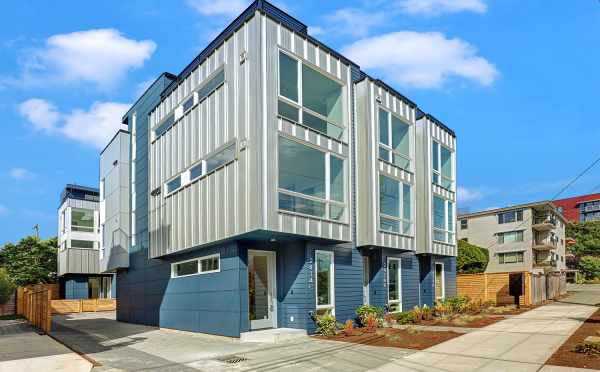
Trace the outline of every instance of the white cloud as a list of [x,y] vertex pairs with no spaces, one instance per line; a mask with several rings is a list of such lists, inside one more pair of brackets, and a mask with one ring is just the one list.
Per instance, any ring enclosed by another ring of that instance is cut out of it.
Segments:
[[16,180],[26,180],[35,178],[35,174],[32,172],[24,168],[14,168],[9,171],[10,178],[11,177]]
[[22,66],[22,75],[16,79],[4,79],[4,83],[23,86],[36,86],[52,84],[64,84],[84,82],[92,84],[102,89],[110,88],[120,81],[129,70],[141,67],[156,49],[156,44],[150,40],[136,40],[127,38],[116,29],[95,29],[91,30],[54,35],[46,39],[44,46],[33,50],[26,53]]
[[456,77],[472,81],[484,86],[489,86],[496,80],[499,74],[495,67],[483,57],[478,56],[474,46],[458,38],[447,38],[444,34],[437,32],[431,32],[423,33],[411,31],[399,31],[361,39],[343,48],[343,54],[359,64],[363,68],[375,70],[383,75],[385,79],[404,85],[420,88],[440,88],[448,79]]
[[466,203],[479,200],[483,198],[484,195],[482,191],[461,186],[457,186],[457,199],[459,203]]
[[54,112],[56,112],[56,118],[52,121],[52,125],[44,128],[47,133],[63,136],[81,143],[92,146],[99,149],[103,148],[117,131],[122,128],[121,119],[123,114],[127,111],[130,106],[129,104],[110,102],[94,102],[88,110],[76,109],[68,113],[59,113],[51,102],[40,99],[31,99],[24,102],[19,105],[19,111],[28,121],[33,128],[38,128],[44,124],[44,118],[36,115],[29,115],[27,111],[27,107],[54,107]]
[[248,7],[249,2],[244,0],[187,0],[186,3],[196,11],[202,15],[208,16],[212,15],[225,16],[238,16],[244,9]]
[[487,10],[487,6],[485,2],[481,0],[401,0],[398,4],[403,13],[425,15],[437,15],[445,13],[455,13],[464,11],[468,11],[478,13],[485,13]]
[[60,115],[56,107],[51,103],[42,99],[30,99],[20,104],[18,108],[19,113],[31,123],[36,131],[53,131],[59,119]]
[[330,28],[332,32],[339,34],[347,34],[356,37],[361,37],[367,35],[372,28],[381,25],[386,18],[386,14],[383,12],[377,12],[367,11],[356,8],[342,8],[327,16],[326,17],[327,24],[333,25]]

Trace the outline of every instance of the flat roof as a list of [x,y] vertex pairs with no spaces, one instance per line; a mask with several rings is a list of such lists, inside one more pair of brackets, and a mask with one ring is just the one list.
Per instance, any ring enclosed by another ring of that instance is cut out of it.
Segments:
[[543,201],[535,202],[520,204],[499,208],[469,213],[462,214],[458,214],[456,219],[460,219],[484,216],[487,215],[491,215],[499,213],[513,210],[518,209],[523,209],[539,207],[544,206],[550,206],[563,221],[567,221],[565,219],[555,206],[552,201],[548,200],[549,201]]
[[101,156],[103,153],[117,137],[120,133],[128,134],[131,133],[127,130],[123,129],[119,129],[111,139],[100,153]]

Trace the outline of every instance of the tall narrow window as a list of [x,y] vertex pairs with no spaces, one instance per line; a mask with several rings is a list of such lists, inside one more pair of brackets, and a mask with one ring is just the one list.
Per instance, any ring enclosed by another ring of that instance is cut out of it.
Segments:
[[330,310],[334,309],[334,265],[333,258],[334,260],[333,252],[323,251],[315,251],[316,275],[316,305],[317,309]]
[[433,196],[433,239],[436,241],[443,242],[449,244],[455,244],[454,209],[454,203],[437,196]]
[[444,265],[441,263],[435,263],[435,296],[436,300],[441,300],[445,298],[445,284]]
[[401,168],[408,170],[410,165],[410,146],[409,125],[386,110],[379,109],[379,158],[393,164]]
[[298,102],[298,62],[294,59],[284,53],[279,53],[279,83],[280,95],[281,95],[293,101]]
[[432,182],[440,186],[449,190],[452,190],[454,186],[452,156],[452,151],[433,140],[432,147]]
[[387,272],[388,276],[388,308],[389,312],[397,312],[402,311],[401,296],[401,263],[400,259],[394,258],[388,258],[388,268]]
[[322,115],[327,121],[338,125],[342,125],[342,86],[337,82],[316,71],[316,70],[303,64],[302,69],[302,94],[303,106],[318,114]]
[[412,230],[411,190],[411,186],[400,182],[385,176],[380,176],[380,190],[379,194],[380,206],[380,230],[397,233],[407,234],[411,234]]

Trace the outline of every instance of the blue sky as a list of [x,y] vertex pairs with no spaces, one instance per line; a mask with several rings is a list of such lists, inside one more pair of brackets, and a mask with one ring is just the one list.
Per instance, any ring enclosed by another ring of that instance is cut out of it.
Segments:
[[[594,0],[564,1],[470,0],[304,1],[279,0],[275,3],[309,26],[309,32],[334,48],[343,52],[371,74],[385,80],[454,129],[459,137],[458,160],[459,207],[470,211],[548,198],[600,155],[600,109],[598,90],[600,83],[600,2]],[[0,15],[0,113],[3,118],[0,157],[0,243],[14,241],[31,232],[33,224],[40,224],[42,236],[55,235],[59,193],[66,183],[98,184],[98,152],[119,126],[119,118],[148,83],[163,71],[179,73],[219,31],[250,2],[235,0],[202,0],[160,1],[134,0],[93,2],[69,1],[6,2]],[[563,196],[600,192],[600,167],[596,167],[570,188]]]

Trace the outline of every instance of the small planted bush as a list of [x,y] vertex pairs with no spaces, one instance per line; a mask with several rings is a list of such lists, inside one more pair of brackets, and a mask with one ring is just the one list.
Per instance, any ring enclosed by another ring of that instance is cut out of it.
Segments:
[[420,306],[415,306],[411,312],[412,314],[413,319],[413,323],[418,323],[423,319],[423,315],[422,308],[418,307]]
[[324,314],[326,315],[317,316],[316,323],[317,329],[315,330],[319,333],[324,336],[334,336],[337,332],[337,324],[336,319],[333,315],[329,314]]
[[373,316],[377,320],[383,317],[383,312],[384,314],[383,308],[375,306],[369,305],[363,305],[356,309],[356,313],[360,322],[362,326],[367,326],[366,321],[369,316]]
[[575,346],[573,350],[574,352],[589,355],[595,355],[600,356],[600,343],[593,343],[585,342],[575,345]]
[[348,319],[345,323],[344,326],[343,331],[346,336],[350,336],[354,334],[354,323],[352,320]]
[[374,333],[377,329],[379,325],[379,322],[377,318],[374,314],[369,314],[365,319],[365,324],[366,332],[369,333]]
[[395,313],[394,315],[398,324],[404,325],[409,324],[413,324],[414,322],[414,316],[411,311],[409,311],[405,312]]
[[433,309],[425,304],[421,309],[422,315],[422,319],[425,320],[431,320],[433,317]]

